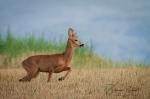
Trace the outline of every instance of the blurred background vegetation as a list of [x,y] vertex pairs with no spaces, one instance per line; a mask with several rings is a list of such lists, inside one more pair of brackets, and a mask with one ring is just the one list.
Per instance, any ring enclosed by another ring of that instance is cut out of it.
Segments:
[[[21,66],[21,61],[22,61],[26,58],[32,55],[43,54],[48,54],[59,53],[64,52],[66,45],[67,39],[65,42],[64,40],[60,38],[59,40],[47,40],[42,36],[37,38],[33,33],[30,33],[30,35],[25,37],[18,38],[13,36],[11,32],[12,31],[7,31],[6,35],[5,36],[1,36],[0,34],[0,68],[20,68]],[[128,67],[134,66],[138,66],[142,67],[146,65],[142,64],[139,64],[135,62],[131,59],[125,62],[112,62],[111,60],[107,60],[98,55],[93,52],[93,47],[92,43],[90,44],[85,44],[87,45],[83,48],[78,48],[75,50],[75,54],[73,59],[72,62],[73,67],[78,68],[92,68],[96,67],[97,68],[116,67],[125,67],[130,66]]]

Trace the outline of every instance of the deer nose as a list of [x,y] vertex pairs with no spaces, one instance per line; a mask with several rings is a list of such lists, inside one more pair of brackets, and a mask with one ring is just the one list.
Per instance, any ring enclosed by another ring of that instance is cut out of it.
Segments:
[[84,44],[81,44],[80,47],[84,47]]

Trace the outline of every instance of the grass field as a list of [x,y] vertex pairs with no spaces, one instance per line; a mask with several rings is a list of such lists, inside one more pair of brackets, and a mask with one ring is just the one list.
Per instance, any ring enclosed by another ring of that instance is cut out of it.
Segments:
[[150,69],[148,68],[111,68],[107,69],[73,69],[73,70],[66,80],[62,81],[58,81],[59,77],[65,73],[55,74],[54,73],[51,80],[48,84],[47,82],[47,77],[48,75],[44,73],[40,73],[37,78],[31,80],[31,82],[24,83],[18,82],[18,79],[25,75],[25,71],[22,69],[1,69],[0,72],[0,98],[3,99],[150,99],[150,88],[149,90],[150,82]]
[[150,82],[150,70],[149,66],[145,66],[144,64],[137,64],[131,60],[126,62],[115,63],[111,61],[105,59],[95,54],[92,49],[92,45],[88,45],[84,48],[75,50],[75,54],[71,64],[72,69],[73,68],[71,73],[66,80],[59,82],[58,78],[64,74],[64,72],[59,74],[53,74],[51,81],[47,83],[48,74],[40,73],[37,78],[34,79],[30,82],[24,83],[20,83],[18,80],[23,77],[26,73],[21,66],[21,62],[30,55],[45,54],[60,53],[64,51],[66,43],[63,41],[49,41],[42,38],[36,38],[32,35],[24,38],[15,38],[9,31],[5,37],[0,36],[0,99],[150,99],[150,88],[149,90]]

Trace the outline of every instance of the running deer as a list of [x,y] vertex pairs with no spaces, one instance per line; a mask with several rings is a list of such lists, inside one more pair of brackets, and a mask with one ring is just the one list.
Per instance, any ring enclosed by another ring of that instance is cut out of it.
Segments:
[[78,39],[75,32],[72,28],[69,28],[68,31],[68,39],[66,48],[64,52],[63,53],[47,55],[37,55],[28,57],[27,59],[22,62],[23,68],[26,70],[27,74],[26,76],[19,80],[20,81],[29,81],[33,78],[35,78],[38,74],[40,72],[45,72],[49,73],[48,78],[47,82],[48,81],[49,82],[52,75],[52,73],[59,73],[65,71],[67,71],[66,74],[58,79],[60,81],[64,80],[71,71],[71,67],[69,65],[72,59],[74,51],[75,48],[79,47],[83,47],[84,45],[85,44],[81,44],[81,43]]

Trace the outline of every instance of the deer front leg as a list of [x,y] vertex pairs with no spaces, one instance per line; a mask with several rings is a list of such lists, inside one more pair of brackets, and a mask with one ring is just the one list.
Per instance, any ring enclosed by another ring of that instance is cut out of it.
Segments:
[[65,79],[71,71],[71,68],[69,67],[64,67],[63,71],[67,71],[65,75],[64,76],[59,78],[58,80],[61,81]]
[[51,78],[53,71],[53,69],[49,69],[48,79],[47,82],[49,82]]
[[47,83],[48,82],[49,82],[52,75],[52,72],[49,72],[48,77]]

